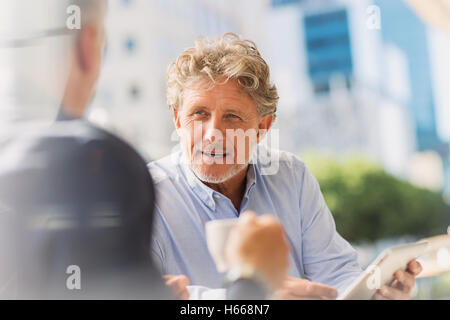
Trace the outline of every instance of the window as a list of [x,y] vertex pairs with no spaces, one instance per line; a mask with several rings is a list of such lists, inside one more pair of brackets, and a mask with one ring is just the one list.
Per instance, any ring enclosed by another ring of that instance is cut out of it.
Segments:
[[325,93],[329,91],[329,81],[332,76],[337,73],[344,76],[348,87],[350,86],[350,79],[353,72],[353,66],[350,37],[348,23],[348,18],[346,10],[339,10],[330,12],[313,14],[305,16],[304,21],[305,38],[308,64],[308,72],[313,84],[314,89],[316,93]]

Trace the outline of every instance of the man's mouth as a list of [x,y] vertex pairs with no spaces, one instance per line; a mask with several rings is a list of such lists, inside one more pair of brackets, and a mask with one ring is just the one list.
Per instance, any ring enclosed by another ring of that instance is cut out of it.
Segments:
[[228,155],[227,153],[221,152],[217,152],[213,151],[211,152],[201,151],[202,155],[209,157],[216,158],[220,158],[227,157]]

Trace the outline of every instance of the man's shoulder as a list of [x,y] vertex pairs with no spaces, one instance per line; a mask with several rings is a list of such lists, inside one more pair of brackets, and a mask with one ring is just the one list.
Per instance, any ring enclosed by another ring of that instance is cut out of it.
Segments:
[[180,171],[179,172],[179,167],[181,159],[181,152],[176,152],[164,157],[160,159],[149,163],[147,166],[155,184],[161,183],[165,181],[176,179],[179,175]]
[[288,171],[294,170],[298,172],[302,172],[306,170],[306,165],[303,159],[297,155],[291,152],[276,149],[272,149],[264,147],[259,147],[257,151],[256,157],[256,161],[254,161],[260,169],[262,171],[278,171],[271,175],[278,176]]

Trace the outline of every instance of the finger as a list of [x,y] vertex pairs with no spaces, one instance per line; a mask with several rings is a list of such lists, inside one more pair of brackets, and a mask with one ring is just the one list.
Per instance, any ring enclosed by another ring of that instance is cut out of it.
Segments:
[[306,291],[308,295],[319,296],[323,296],[328,298],[333,299],[337,298],[338,294],[337,290],[329,286],[317,283],[310,282],[306,287]]
[[184,275],[179,276],[181,277],[181,280],[180,280],[185,287],[189,285],[190,283],[190,281],[188,277]]
[[183,288],[189,285],[189,279],[184,275],[177,275],[179,276],[174,276],[170,279],[166,281],[166,283],[168,286],[172,286],[178,288]]
[[416,276],[421,272],[423,268],[422,267],[420,263],[415,260],[413,260],[408,263],[407,271],[413,275]]
[[264,225],[266,224],[270,224],[268,225],[274,224],[274,223],[278,225],[280,223],[272,215],[268,214],[264,214],[259,217],[259,223]]
[[289,295],[289,297],[283,300],[333,300],[331,299],[326,297],[316,296],[305,296]]
[[291,296],[295,298],[292,300],[336,300],[329,297],[323,296],[298,296],[294,294],[294,295]]
[[402,283],[401,283],[396,279],[395,278],[389,286],[395,288],[399,290],[404,291],[406,292],[404,287]]
[[263,216],[257,219],[257,223],[260,228],[261,231],[266,232],[266,234],[271,234],[272,239],[280,239],[277,237],[283,237],[283,241],[284,239],[284,231],[283,227],[275,218],[267,216],[265,217]]
[[189,293],[185,286],[180,285],[179,283],[175,282],[168,286],[173,294],[176,298],[184,300],[188,298],[189,298]]
[[237,222],[237,228],[242,227],[242,225],[254,225],[256,222],[257,221],[255,213],[251,211],[247,211],[240,215],[240,216]]
[[239,218],[247,221],[248,220],[252,220],[256,218],[256,213],[252,211],[248,210],[241,214]]
[[176,276],[174,275],[163,275],[163,277],[162,277],[165,282],[166,285],[168,285],[168,283]]
[[176,278],[173,278],[166,280],[165,284],[170,287],[174,288],[178,286],[178,283]]
[[332,300],[328,298],[327,297],[313,296],[302,296],[296,295],[291,292],[287,291],[282,291],[284,292],[278,292],[274,295],[280,300]]
[[174,290],[174,292],[175,296],[176,296],[180,299],[184,299],[185,297],[189,297],[189,294],[186,288],[185,287],[183,288],[179,288],[176,290]]
[[183,291],[181,294],[175,295],[181,300],[189,300],[189,292],[187,290]]
[[189,298],[189,293],[186,287],[181,287],[177,285],[172,285],[174,286],[169,286],[170,290],[172,291],[173,295],[179,299],[180,299],[184,300]]
[[181,275],[177,277],[178,283],[180,286],[184,287],[188,286],[190,282],[188,277],[184,275]]
[[377,291],[372,297],[373,300],[390,300],[382,295]]
[[384,286],[379,289],[379,293],[384,297],[391,300],[407,300],[409,299],[409,295],[398,289],[392,287]]
[[171,275],[169,276],[164,276],[164,280],[165,279],[167,284],[171,284],[178,283],[180,280],[181,279],[180,276],[175,275]]
[[411,274],[402,270],[398,270],[394,275],[394,276],[397,281],[395,281],[396,283],[391,287],[397,288],[402,291],[409,294],[412,290],[415,284],[415,280],[414,275]]
[[331,299],[335,299],[338,295],[337,290],[329,286],[322,284],[313,282],[303,279],[294,278],[295,280],[288,281],[287,286],[294,295],[301,296],[327,297]]
[[241,216],[256,217],[256,213],[254,211],[250,210],[247,210],[241,214]]

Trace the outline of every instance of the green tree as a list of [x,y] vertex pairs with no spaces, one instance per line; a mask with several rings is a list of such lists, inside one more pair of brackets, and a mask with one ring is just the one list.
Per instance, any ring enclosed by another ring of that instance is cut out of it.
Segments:
[[441,194],[427,189],[417,187],[386,172],[380,166],[361,157],[354,156],[341,160],[315,154],[309,154],[303,158],[313,174],[319,182],[327,204],[334,216],[337,230],[344,238],[353,243],[370,242],[385,238],[408,236],[417,237],[425,237],[445,233],[447,228],[450,224],[450,206],[445,203]]

